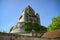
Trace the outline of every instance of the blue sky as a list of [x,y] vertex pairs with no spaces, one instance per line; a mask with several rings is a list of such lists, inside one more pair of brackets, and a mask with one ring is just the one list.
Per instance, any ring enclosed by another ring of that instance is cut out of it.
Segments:
[[36,13],[39,13],[40,17],[41,25],[43,25],[47,27],[51,22],[52,20],[51,21],[52,17],[57,17],[55,16],[60,15],[60,0],[0,0],[0,31],[6,30],[4,31],[9,32],[10,29],[14,24],[15,26],[18,21],[19,16],[21,16],[22,12],[27,5],[29,5],[34,9]]

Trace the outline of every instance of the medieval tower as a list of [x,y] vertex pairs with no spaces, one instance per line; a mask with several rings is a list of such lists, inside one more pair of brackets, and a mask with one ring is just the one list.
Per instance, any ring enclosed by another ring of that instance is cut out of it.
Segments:
[[17,23],[12,29],[10,33],[24,33],[26,31],[23,30],[23,26],[25,22],[30,22],[34,23],[35,22],[39,24],[40,24],[39,14],[38,13],[34,13],[36,12],[28,5],[23,11],[21,16],[19,18]]

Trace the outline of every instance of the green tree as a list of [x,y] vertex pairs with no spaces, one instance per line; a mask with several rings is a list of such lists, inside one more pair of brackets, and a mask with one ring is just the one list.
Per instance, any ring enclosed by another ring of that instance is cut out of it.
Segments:
[[34,28],[32,28],[36,34],[34,35],[37,36],[40,31],[40,25],[37,23],[33,23],[32,26]]
[[52,18],[52,22],[48,27],[47,31],[50,32],[55,30],[60,29],[60,15],[55,18]]
[[37,32],[39,32],[40,28],[40,25],[37,23],[33,23],[32,25],[34,30]]
[[47,29],[45,27],[40,25],[41,24],[36,23],[29,22],[25,23],[25,24],[23,28],[26,32],[32,32],[32,37],[35,31],[36,35],[36,37],[38,33],[41,32],[45,31]]
[[23,28],[26,32],[31,32],[32,30],[32,23],[31,22],[27,22],[27,24],[26,22]]
[[40,32],[42,33],[47,31],[47,28],[44,26],[40,26]]
[[10,33],[11,32],[14,26],[13,25],[10,29]]

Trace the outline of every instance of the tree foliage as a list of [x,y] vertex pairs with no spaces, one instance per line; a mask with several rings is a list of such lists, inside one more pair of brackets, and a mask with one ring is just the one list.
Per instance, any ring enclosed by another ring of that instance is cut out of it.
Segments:
[[28,22],[26,23],[25,24],[23,28],[26,32],[32,32],[32,37],[35,32],[35,36],[37,36],[39,32],[40,33],[41,31],[41,33],[45,31],[46,33],[47,29],[47,28],[43,26],[41,26],[41,25],[37,23]]
[[45,27],[40,25],[41,24],[36,23],[29,22],[25,23],[24,27],[23,27],[25,31],[29,32],[33,32],[31,31],[34,30],[34,32],[46,31],[46,28]]
[[32,23],[31,22],[27,22],[27,24],[26,22],[23,28],[25,31],[30,32],[32,31]]
[[49,25],[47,30],[48,32],[53,31],[59,29],[60,29],[60,15],[55,18],[52,18],[52,23]]
[[32,26],[35,31],[35,32],[39,32],[40,30],[40,25],[37,23],[33,23],[33,26]]
[[11,32],[14,26],[13,25],[10,29],[10,33]]

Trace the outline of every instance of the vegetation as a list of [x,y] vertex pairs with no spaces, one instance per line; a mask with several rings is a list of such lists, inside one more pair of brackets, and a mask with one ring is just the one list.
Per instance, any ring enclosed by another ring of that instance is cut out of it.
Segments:
[[27,24],[26,22],[23,28],[25,31],[30,32],[32,31],[32,23],[31,22],[27,22]]
[[26,32],[32,32],[32,36],[34,31],[35,32],[37,37],[37,33],[40,32],[46,31],[46,28],[45,27],[40,25],[37,23],[28,22],[26,23],[25,24],[23,28]]
[[10,33],[11,32],[14,26],[13,25],[10,29]]
[[52,22],[48,27],[47,31],[50,32],[55,30],[60,29],[60,15],[55,18],[52,18]]

